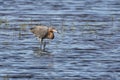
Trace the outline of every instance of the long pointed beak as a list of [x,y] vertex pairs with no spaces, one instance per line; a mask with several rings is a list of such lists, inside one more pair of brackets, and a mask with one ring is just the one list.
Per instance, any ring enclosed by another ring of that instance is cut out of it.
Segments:
[[53,30],[53,32],[57,32],[59,34],[61,33],[56,30]]

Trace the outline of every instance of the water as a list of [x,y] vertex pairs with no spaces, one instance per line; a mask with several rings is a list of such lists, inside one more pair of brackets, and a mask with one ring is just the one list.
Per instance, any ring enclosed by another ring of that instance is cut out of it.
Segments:
[[[120,80],[120,25],[120,4],[119,0],[91,0],[93,1],[87,0],[33,0],[1,0],[0,3],[0,61],[0,80],[68,80]],[[45,54],[40,54],[39,43],[29,29],[34,26],[40,24],[48,26],[53,26],[59,30],[62,34],[55,34],[55,39],[49,42],[44,53]]]

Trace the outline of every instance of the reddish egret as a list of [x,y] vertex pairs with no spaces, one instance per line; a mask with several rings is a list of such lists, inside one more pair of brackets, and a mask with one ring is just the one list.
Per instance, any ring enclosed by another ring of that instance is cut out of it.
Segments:
[[52,27],[42,26],[36,26],[32,28],[31,27],[31,32],[37,37],[40,42],[40,46],[41,50],[43,45],[43,51],[45,49],[46,43],[47,42],[43,42],[43,39],[54,39],[54,32],[58,32],[57,33],[59,32],[54,28]]

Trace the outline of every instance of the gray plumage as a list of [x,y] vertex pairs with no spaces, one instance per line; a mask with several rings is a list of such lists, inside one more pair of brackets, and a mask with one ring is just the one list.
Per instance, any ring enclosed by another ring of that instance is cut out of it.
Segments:
[[41,39],[41,40],[45,38],[47,36],[48,32],[48,27],[44,26],[36,26],[32,28],[31,27],[31,31],[36,37]]

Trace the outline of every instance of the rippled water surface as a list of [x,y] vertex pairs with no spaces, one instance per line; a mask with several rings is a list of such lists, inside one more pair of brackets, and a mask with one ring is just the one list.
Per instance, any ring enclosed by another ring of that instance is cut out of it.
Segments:
[[[0,3],[0,61],[0,80],[68,80],[120,80],[120,0],[33,0],[1,0]],[[55,33],[55,39],[48,42],[45,52],[41,52],[39,48],[39,42],[30,31],[30,28],[37,25],[53,26],[58,29],[61,34]]]

